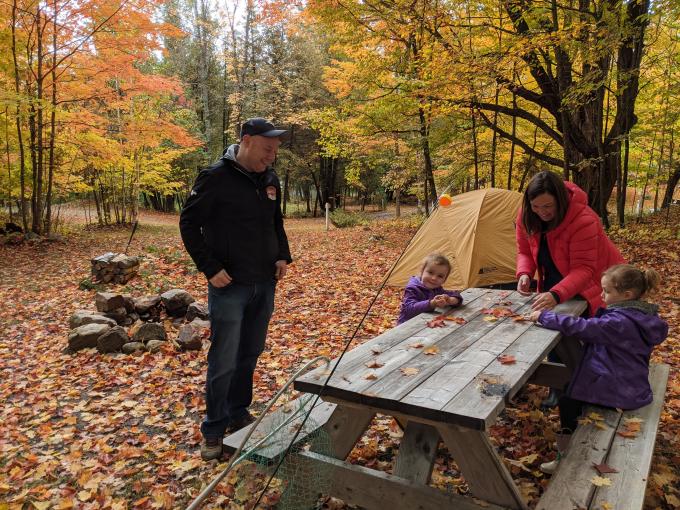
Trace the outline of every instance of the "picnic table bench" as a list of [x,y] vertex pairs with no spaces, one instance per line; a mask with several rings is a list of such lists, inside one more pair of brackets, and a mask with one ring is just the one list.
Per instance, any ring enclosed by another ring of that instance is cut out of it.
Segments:
[[[531,298],[514,292],[485,289],[469,289],[463,292],[464,306],[449,311],[443,327],[427,326],[437,314],[422,314],[347,352],[328,381],[329,368],[321,367],[295,379],[295,390],[321,396],[322,401],[311,400],[313,422],[325,429],[331,440],[332,454],[297,449],[292,454],[301,469],[323,469],[332,473],[330,494],[368,509],[398,508],[410,509],[455,508],[465,510],[479,510],[480,505],[491,510],[528,508],[501,457],[489,440],[487,431],[510,400],[528,382],[562,388],[580,359],[580,343],[556,332],[538,327],[529,322],[516,320],[518,316],[529,311]],[[349,463],[345,461],[377,413],[394,417],[404,430],[391,474]],[[472,498],[430,487],[429,483],[440,439],[448,449],[469,485]],[[638,410],[647,424],[642,432],[647,452],[634,458],[645,457],[648,471],[663,393],[660,381],[669,371],[653,369],[655,400],[648,411]],[[581,501],[571,492],[565,497],[566,486],[577,480],[577,470],[566,466],[554,478],[554,489],[549,488],[539,503],[541,509],[572,508],[570,500]],[[559,304],[556,311],[578,315],[586,308],[584,300]],[[633,455],[613,438],[606,453],[612,464],[617,455]],[[248,428],[225,438],[225,450],[236,450]],[[284,454],[288,445],[283,443],[258,453],[272,459]],[[544,362],[545,355],[553,348],[558,349],[564,365]],[[609,492],[598,490],[596,496],[618,498],[610,486]],[[615,417],[607,415],[603,419],[615,429]],[[582,441],[580,426],[571,444]],[[626,416],[619,416],[616,426],[624,423]],[[309,430],[305,429],[297,440],[302,441]]]
[[[652,364],[650,371],[650,382],[653,392],[653,402],[643,408],[624,412],[592,406],[586,408],[583,419],[572,436],[569,451],[561,461],[558,469],[537,505],[537,510],[571,510],[575,508],[597,510],[608,507],[604,503],[617,510],[638,510],[642,508],[653,451],[669,373],[668,364]],[[612,485],[597,486],[592,481],[594,476],[607,477]],[[611,474],[601,473],[595,469],[595,465],[604,465],[617,471]]]

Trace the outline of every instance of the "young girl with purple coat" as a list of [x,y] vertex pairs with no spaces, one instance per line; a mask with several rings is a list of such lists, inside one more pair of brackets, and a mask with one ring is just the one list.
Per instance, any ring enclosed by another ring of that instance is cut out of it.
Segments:
[[648,379],[650,356],[654,347],[662,342],[668,334],[668,324],[658,316],[658,307],[642,299],[658,291],[660,280],[658,273],[652,269],[642,271],[628,264],[620,264],[611,267],[604,272],[601,279],[602,295],[606,308],[599,308],[593,318],[574,317],[548,311],[532,312],[530,319],[545,328],[556,330],[567,336],[575,337],[583,343],[583,356],[571,379],[565,395],[558,401],[562,433],[558,435],[558,455],[556,460],[541,465],[542,471],[551,475],[557,468],[559,461],[566,453],[571,434],[575,429],[584,405],[591,404],[626,410],[636,409],[651,403],[653,396]]
[[462,304],[463,299],[460,292],[445,290],[442,286],[448,277],[451,270],[451,263],[446,257],[438,253],[432,253],[425,258],[422,264],[420,277],[412,276],[406,286],[404,291],[399,318],[397,323],[400,324],[424,312],[433,312],[435,308],[449,306],[457,307]]

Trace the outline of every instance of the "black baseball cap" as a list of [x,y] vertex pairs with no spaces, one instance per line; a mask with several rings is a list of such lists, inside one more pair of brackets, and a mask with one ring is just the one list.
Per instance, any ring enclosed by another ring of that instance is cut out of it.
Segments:
[[256,135],[268,137],[278,137],[286,133],[286,130],[277,129],[272,123],[265,119],[260,117],[248,119],[242,124],[240,134],[241,139],[245,135],[255,136]]

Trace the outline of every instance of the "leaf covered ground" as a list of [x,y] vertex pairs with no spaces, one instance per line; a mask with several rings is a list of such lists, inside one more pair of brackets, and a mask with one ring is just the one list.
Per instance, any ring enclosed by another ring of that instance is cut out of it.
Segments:
[[[86,229],[73,224],[62,242],[0,246],[0,448],[0,509],[184,508],[226,464],[201,462],[199,452],[206,351],[178,353],[170,342],[161,352],[137,356],[101,355],[92,349],[73,354],[64,353],[70,313],[79,308],[93,309],[95,289],[88,280],[90,258],[108,251],[124,251],[130,230],[114,229]],[[295,262],[279,288],[267,346],[256,375],[254,413],[258,412],[302,362],[320,355],[338,356],[377,291],[383,277],[416,229],[407,221],[380,221],[365,227],[326,231],[318,220],[288,220],[287,227]],[[655,267],[665,281],[658,302],[671,327],[671,337],[654,353],[654,359],[672,365],[647,494],[646,508],[680,508],[680,273],[678,257],[678,214],[668,219],[662,215],[611,234],[628,259],[636,264]],[[541,412],[538,405],[546,390],[528,385],[498,421],[491,434],[528,501],[534,504],[546,483],[537,466],[552,454],[550,431],[557,429],[557,413]],[[140,275],[128,284],[110,288],[139,297],[179,286],[205,303],[205,284],[183,251],[174,216],[145,215],[128,253],[143,256]],[[378,417],[350,457],[359,464],[390,471],[401,431],[390,418]],[[395,325],[401,292],[393,289],[382,290],[355,342],[369,338]],[[222,483],[205,507],[251,507],[258,477],[249,477],[246,483],[235,473]],[[466,494],[467,486],[447,452],[441,448],[433,476],[433,485]],[[325,507],[339,507],[335,500],[326,500]],[[276,498],[264,498],[264,506]]]

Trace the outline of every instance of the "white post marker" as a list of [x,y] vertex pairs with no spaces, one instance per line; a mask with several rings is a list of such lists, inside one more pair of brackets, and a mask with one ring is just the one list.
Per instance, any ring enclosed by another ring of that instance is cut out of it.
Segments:
[[328,231],[329,229],[329,214],[330,206],[329,202],[326,202],[325,205],[325,230]]

